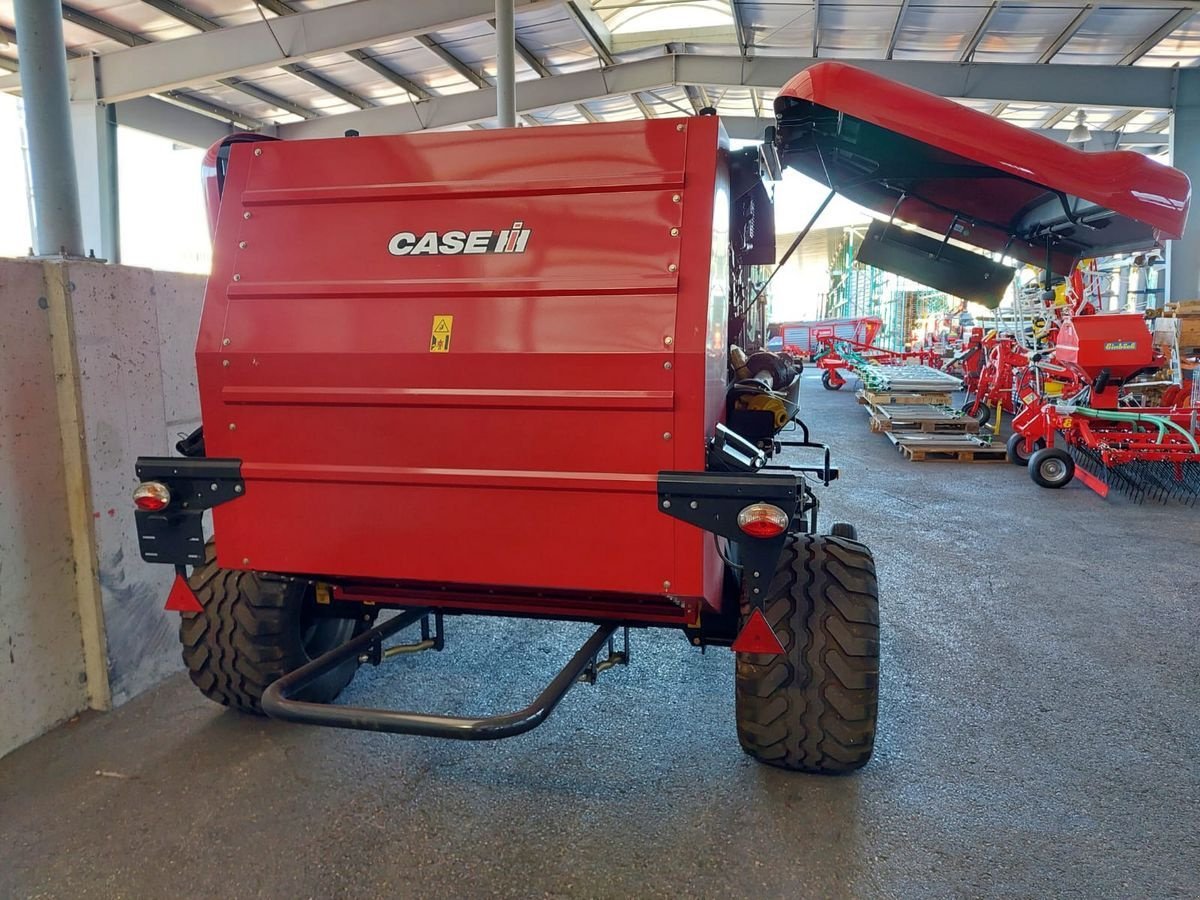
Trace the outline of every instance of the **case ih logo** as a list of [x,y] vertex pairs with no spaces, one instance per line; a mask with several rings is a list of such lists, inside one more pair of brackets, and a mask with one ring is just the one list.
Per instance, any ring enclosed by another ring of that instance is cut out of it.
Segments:
[[445,255],[499,253],[523,253],[531,233],[531,229],[524,229],[522,221],[515,221],[510,228],[499,231],[452,231],[440,232],[432,231],[419,235],[412,232],[400,232],[392,236],[388,245],[389,253],[396,256],[423,255]]

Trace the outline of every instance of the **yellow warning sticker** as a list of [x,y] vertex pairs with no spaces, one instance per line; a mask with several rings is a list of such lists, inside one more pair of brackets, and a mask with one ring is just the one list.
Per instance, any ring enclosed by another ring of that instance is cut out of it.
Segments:
[[450,315],[435,315],[433,319],[430,348],[430,352],[449,352],[454,317]]

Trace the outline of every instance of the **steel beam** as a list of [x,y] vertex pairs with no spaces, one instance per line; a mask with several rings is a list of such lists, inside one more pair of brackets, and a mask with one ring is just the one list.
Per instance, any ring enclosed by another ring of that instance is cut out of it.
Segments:
[[[390,40],[489,19],[494,16],[494,0],[440,0],[436,3],[399,3],[394,0],[357,0],[347,3],[284,16],[268,23],[260,21],[162,42],[154,42],[100,56],[99,70],[104,100],[115,101],[190,86],[338,52],[351,50]],[[513,0],[516,12],[551,6],[555,0]],[[0,90],[15,90],[20,83],[10,75],[0,77]],[[72,74],[80,62],[71,62]]]
[[1051,44],[1038,60],[1039,64],[1048,64],[1074,36],[1095,10],[1095,6],[1089,3],[1078,12],[1067,26]]
[[730,0],[731,10],[739,52],[739,55],[743,58],[748,58],[750,54],[750,46],[748,34],[742,17],[739,0]]
[[[359,62],[372,71],[406,92],[415,100],[429,99],[432,95],[422,87],[404,76],[396,72],[380,60],[361,49],[346,51],[349,57]],[[283,0],[256,0],[258,6],[278,16],[289,16],[302,12]]]
[[820,38],[820,0],[812,0],[812,8],[813,20],[811,46],[811,56],[814,60],[819,56]]
[[967,63],[972,61],[975,53],[994,17],[1001,7],[1003,0],[994,0],[982,19],[964,51],[961,57],[961,62]]
[[126,30],[110,22],[86,12],[64,4],[62,9],[64,20],[93,32],[128,47],[151,44],[149,40]]
[[24,114],[29,146],[29,160],[36,219],[36,252],[40,255],[63,254],[81,256],[84,251],[77,172],[75,162],[61,6],[58,0],[15,0],[14,6],[24,101]]
[[1150,35],[1129,53],[1120,60],[1120,65],[1131,65],[1155,47],[1163,40],[1189,20],[1197,11],[1193,8],[1186,8],[1178,11],[1162,26]]
[[[1178,70],[1178,90],[1170,141],[1171,163],[1189,176],[1193,185],[1200,184],[1200,70],[1192,68]],[[1170,242],[1168,258],[1168,299],[1174,301],[1200,298],[1200,242],[1197,238],[1197,225],[1193,222],[1185,239]]]
[[[865,60],[854,63],[882,75],[946,97],[1000,101],[1164,109],[1172,105],[1174,71],[1154,67],[1056,66],[1001,64],[967,64],[907,61]],[[751,87],[775,90],[815,61],[757,57],[748,61],[735,57],[677,54],[618,64],[598,70],[587,70],[520,82],[516,87],[516,106],[519,113],[622,94],[653,91],[670,86]],[[421,105],[420,120],[409,103],[280,126],[279,134],[293,137],[339,136],[347,127],[374,134],[447,127],[490,119],[495,113],[495,92],[489,88],[436,98]]]
[[489,84],[482,74],[472,69],[461,60],[432,38],[424,34],[420,34],[413,37],[417,42],[430,51],[449,67],[470,83],[479,88],[487,88]]
[[[291,74],[350,105],[363,109],[375,106],[372,102],[299,64],[291,63],[280,66],[282,70]],[[171,0],[141,0],[145,3],[200,31],[209,33],[221,30],[220,24]],[[237,89],[241,82],[232,79],[222,82]]]
[[893,58],[894,53],[899,36],[902,30],[904,19],[909,7],[911,0],[904,0],[898,10],[896,20],[890,38],[885,58],[889,60]]
[[589,0],[568,0],[563,6],[604,66],[613,66],[616,61],[612,54],[612,37],[604,23],[591,7]]

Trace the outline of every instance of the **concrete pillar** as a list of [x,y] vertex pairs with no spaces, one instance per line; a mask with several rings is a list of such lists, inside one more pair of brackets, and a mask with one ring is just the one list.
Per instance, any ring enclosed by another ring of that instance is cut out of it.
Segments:
[[515,108],[515,33],[513,0],[495,0],[496,20],[495,31],[497,43],[497,71],[496,88],[498,125],[503,128],[514,127],[516,123]]
[[[1172,165],[1184,171],[1191,179],[1194,195],[1200,192],[1200,70],[1185,68],[1177,70],[1177,85],[1170,144]],[[1194,208],[1183,240],[1172,241],[1168,249],[1167,282],[1168,298],[1173,301],[1200,298],[1200,217]]]
[[61,0],[15,0],[14,8],[20,60],[20,74],[29,147],[31,178],[35,204],[36,252],[40,255],[65,254],[81,256],[83,249],[78,190],[71,131],[65,46],[62,25]]

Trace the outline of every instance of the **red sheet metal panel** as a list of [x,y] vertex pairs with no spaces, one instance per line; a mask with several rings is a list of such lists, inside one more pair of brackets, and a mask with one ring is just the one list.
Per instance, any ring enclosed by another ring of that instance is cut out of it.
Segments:
[[708,535],[657,512],[656,475],[662,469],[703,469],[704,441],[721,411],[724,397],[726,276],[714,262],[714,220],[727,224],[716,118],[473,133],[448,133],[234,146],[223,196],[197,354],[208,454],[243,459],[244,497],[213,510],[221,565],[289,573],[697,597],[719,595],[719,566]]
[[[959,160],[980,164],[1008,177],[998,179],[993,175],[910,179],[913,191],[897,208],[895,193],[881,188],[884,182],[905,183],[901,171],[881,172],[879,182],[860,176],[845,193],[855,201],[942,234],[947,231],[952,210],[980,220],[972,231],[958,226],[953,237],[993,250],[1009,249],[1013,254],[1036,263],[1044,258],[1044,250],[1023,247],[1019,241],[1011,247],[1004,231],[982,224],[996,221],[1020,230],[1039,198],[1039,186],[1084,200],[1146,226],[1145,241],[1182,237],[1190,199],[1190,182],[1185,174],[1131,151],[1085,152],[951,101],[839,62],[821,62],[802,71],[781,88],[777,109],[790,98],[805,101],[917,141],[918,145],[904,151],[910,156],[924,154],[928,162],[948,166]],[[1126,226],[1086,234],[1102,248],[1109,235],[1130,233]]]

